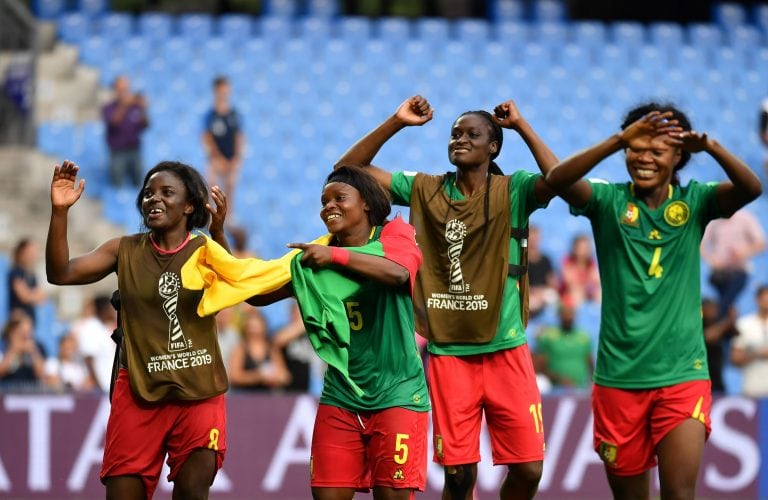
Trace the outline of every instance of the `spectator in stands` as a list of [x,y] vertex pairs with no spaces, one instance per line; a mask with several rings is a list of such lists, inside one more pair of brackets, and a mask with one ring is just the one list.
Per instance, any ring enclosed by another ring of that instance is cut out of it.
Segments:
[[[768,148],[768,98],[765,98],[762,103],[759,121],[759,132],[760,138],[763,144]],[[768,157],[764,164],[766,178],[768,181]]]
[[561,279],[560,294],[562,302],[571,304],[576,308],[586,301],[601,302],[601,289],[599,272],[597,264],[593,254],[590,238],[584,234],[576,236],[573,240],[570,251],[563,261],[561,267]]
[[238,258],[247,258],[256,257],[256,255],[248,249],[248,235],[246,229],[240,226],[230,226],[229,231],[232,242],[231,254]]
[[45,385],[54,389],[68,391],[88,391],[94,387],[94,379],[90,376],[89,371],[79,354],[77,341],[73,333],[67,332],[59,338],[58,357],[51,357],[46,360],[44,368],[45,372]]
[[242,340],[233,350],[229,358],[228,369],[229,380],[233,388],[249,390],[265,390],[286,385],[290,379],[281,351],[272,346],[268,337],[268,329],[266,321],[261,313],[256,309],[251,308],[245,318],[242,330]]
[[701,245],[701,256],[710,267],[709,281],[718,292],[719,313],[722,318],[737,300],[747,283],[749,271],[749,260],[755,255],[765,249],[765,234],[757,218],[748,211],[741,209],[727,219],[714,219],[706,228]]
[[36,317],[35,307],[47,299],[46,293],[38,287],[37,277],[35,273],[35,267],[40,258],[40,248],[32,239],[22,238],[16,245],[13,252],[13,263],[8,275],[9,301],[9,313],[18,308],[25,312],[34,324]]
[[726,340],[738,334],[736,326],[737,312],[732,306],[726,316],[720,316],[718,302],[705,298],[702,302],[702,318],[708,365],[713,392],[725,393],[725,387],[723,379],[723,354]]
[[764,284],[758,288],[756,293],[757,309],[755,313],[739,318],[736,324],[738,335],[733,341],[731,355],[731,359],[734,364],[741,367],[743,372],[743,394],[752,397],[768,397],[768,285]]
[[280,351],[284,359],[289,376],[289,381],[285,387],[287,391],[304,392],[309,392],[311,375],[316,364],[321,363],[320,359],[315,355],[314,350],[307,336],[298,305],[295,301],[292,301],[289,322],[275,333],[272,341],[274,349]]
[[45,351],[34,338],[33,322],[24,312],[18,311],[13,313],[3,329],[2,337],[4,346],[0,362],[0,386],[14,389],[38,386],[43,380],[44,375]]
[[245,145],[245,139],[242,129],[242,116],[231,106],[231,87],[227,78],[220,76],[213,81],[214,101],[212,109],[204,116],[204,130],[202,138],[203,146],[208,159],[206,176],[209,185],[223,185],[229,199],[230,206],[233,206],[234,193]]
[[561,303],[559,310],[559,326],[544,327],[537,336],[534,354],[534,360],[538,373],[545,374],[555,388],[565,388],[586,389],[590,386],[593,367],[593,346],[590,334],[575,325],[575,310],[571,303]]
[[557,279],[550,258],[541,252],[540,247],[541,232],[537,226],[530,226],[528,242],[528,266],[529,288],[529,299],[530,317],[533,318],[537,316],[549,305],[557,301]]
[[105,124],[107,141],[110,151],[110,173],[112,186],[121,187],[127,175],[132,186],[138,187],[142,181],[143,169],[141,158],[141,135],[148,126],[147,103],[145,97],[139,93],[134,94],[131,90],[129,79],[125,76],[118,76],[113,83],[114,99],[103,108],[102,113]]
[[90,310],[84,314],[82,319],[72,325],[72,332],[75,338],[88,373],[93,380],[95,387],[106,393],[110,390],[113,363],[116,345],[110,336],[116,327],[117,314],[107,295],[97,295],[86,309]]

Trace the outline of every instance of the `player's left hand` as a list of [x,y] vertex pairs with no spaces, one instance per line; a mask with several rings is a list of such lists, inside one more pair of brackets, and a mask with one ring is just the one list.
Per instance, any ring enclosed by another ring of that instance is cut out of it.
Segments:
[[683,132],[670,134],[670,136],[677,145],[686,151],[693,153],[701,152],[708,149],[710,145],[709,139],[706,133],[702,133],[694,131],[685,131]]
[[224,230],[224,225],[228,209],[226,197],[225,193],[217,186],[213,186],[211,189],[211,197],[215,204],[215,208],[212,207],[210,203],[206,203],[206,208],[211,215],[211,221],[209,227],[209,231],[212,235],[217,234],[223,234]]
[[303,254],[301,258],[301,263],[306,266],[314,268],[329,266],[332,262],[332,251],[331,247],[316,244],[298,243],[289,243],[287,246],[291,248],[303,250]]
[[510,99],[498,105],[494,109],[493,120],[500,126],[504,128],[517,130],[523,119],[514,101]]

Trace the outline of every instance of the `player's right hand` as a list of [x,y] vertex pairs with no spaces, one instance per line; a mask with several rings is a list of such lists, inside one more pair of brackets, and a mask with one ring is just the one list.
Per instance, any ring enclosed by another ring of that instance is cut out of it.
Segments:
[[434,111],[427,100],[420,95],[416,95],[403,102],[398,108],[394,116],[406,126],[420,126],[426,123],[432,119]]
[[69,208],[77,202],[84,190],[85,186],[85,179],[80,179],[79,183],[76,183],[76,179],[79,168],[74,162],[64,160],[60,166],[56,164],[51,185],[51,203],[54,208]]

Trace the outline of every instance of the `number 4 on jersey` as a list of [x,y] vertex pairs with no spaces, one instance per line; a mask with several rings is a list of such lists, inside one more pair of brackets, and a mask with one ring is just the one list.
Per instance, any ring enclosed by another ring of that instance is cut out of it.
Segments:
[[655,247],[652,259],[650,266],[648,270],[648,275],[657,278],[661,278],[663,272],[663,268],[660,263],[660,260],[662,251],[662,247]]

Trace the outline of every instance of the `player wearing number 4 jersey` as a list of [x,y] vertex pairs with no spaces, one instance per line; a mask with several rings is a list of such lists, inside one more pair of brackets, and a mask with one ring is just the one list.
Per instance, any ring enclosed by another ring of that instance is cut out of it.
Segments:
[[[546,181],[570,203],[572,214],[588,216],[592,224],[603,290],[600,335],[592,401],[594,413],[594,445],[603,462],[615,499],[647,498],[649,494],[649,470],[658,462],[662,498],[694,498],[697,474],[705,440],[710,428],[711,392],[701,318],[699,246],[706,224],[716,217],[727,217],[761,194],[760,181],[745,164],[705,134],[693,132],[686,116],[674,107],[652,103],[630,110],[619,133],[565,160],[546,175]],[[720,164],[730,181],[704,184],[694,181],[681,187],[677,175],[694,152],[706,151]],[[623,149],[631,182],[612,184],[596,180],[579,180],[601,160]]]

